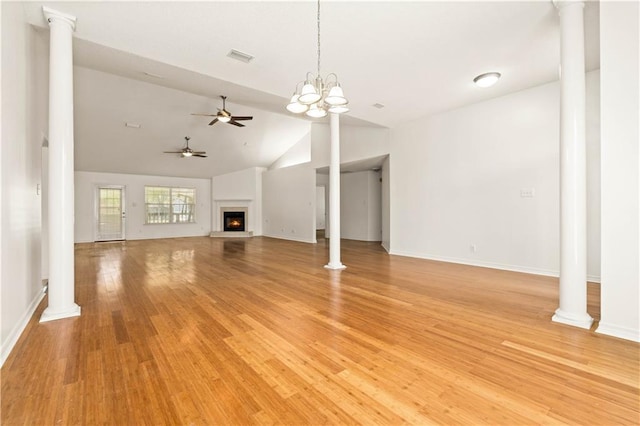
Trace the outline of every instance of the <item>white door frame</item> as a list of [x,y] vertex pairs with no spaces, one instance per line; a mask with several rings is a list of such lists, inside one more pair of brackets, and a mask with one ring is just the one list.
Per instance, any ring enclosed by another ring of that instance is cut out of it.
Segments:
[[[126,220],[126,208],[125,210],[126,202],[126,185],[102,184],[94,184],[94,224],[93,228],[94,230],[94,241],[100,241],[123,240],[125,239]],[[103,188],[121,189],[121,234],[120,238],[115,238],[103,239],[99,238],[99,215],[100,201],[99,192]]]

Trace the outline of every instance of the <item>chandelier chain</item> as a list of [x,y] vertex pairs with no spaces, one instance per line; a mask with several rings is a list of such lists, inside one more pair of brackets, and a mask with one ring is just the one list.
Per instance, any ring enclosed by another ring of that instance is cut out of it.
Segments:
[[317,32],[318,36],[317,45],[317,59],[318,57],[317,64],[317,75],[319,78],[320,74],[320,55],[321,47],[320,42],[321,44],[320,37],[320,0],[318,0],[317,3]]

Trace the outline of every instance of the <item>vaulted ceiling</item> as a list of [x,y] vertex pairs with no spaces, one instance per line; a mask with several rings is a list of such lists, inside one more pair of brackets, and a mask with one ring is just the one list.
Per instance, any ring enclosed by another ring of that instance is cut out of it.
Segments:
[[[308,71],[316,71],[316,1],[123,2],[26,2],[25,9],[29,22],[38,27],[47,28],[40,8],[44,5],[77,17],[74,45],[74,62],[81,67],[76,77],[76,114],[77,169],[207,177],[251,166],[268,166],[304,135],[309,123],[287,113],[284,108],[295,87]],[[357,125],[393,127],[414,119],[557,80],[559,67],[559,17],[551,1],[476,2],[364,1],[322,1],[321,6],[321,73],[337,72],[352,110],[342,122]],[[216,112],[222,93],[229,97],[229,109],[235,114],[256,116],[244,129],[221,124],[208,127],[206,118],[189,116],[193,112]],[[589,1],[585,8],[587,70],[599,68],[598,3]],[[186,134],[192,137],[192,147],[208,151],[208,159],[189,159],[189,166],[176,166],[178,159],[157,154],[180,147]],[[497,70],[504,77],[491,89],[479,89],[471,83],[476,74]],[[226,55],[232,48],[255,56],[250,63],[239,62]],[[141,122],[139,131],[124,127],[124,122]]]

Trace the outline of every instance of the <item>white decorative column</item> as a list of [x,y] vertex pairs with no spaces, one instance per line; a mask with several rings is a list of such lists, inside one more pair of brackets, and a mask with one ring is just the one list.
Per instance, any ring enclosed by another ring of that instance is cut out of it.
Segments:
[[561,69],[560,160],[560,239],[560,263],[559,306],[552,319],[553,321],[589,329],[593,321],[587,312],[587,294],[586,199],[586,152],[585,129],[585,70],[583,1],[567,0],[557,0],[553,2],[559,11],[561,30]]
[[44,7],[42,11],[50,26],[49,106],[49,261],[48,306],[43,313],[40,321],[43,322],[80,315],[80,308],[74,301],[74,154],[72,34],[75,28],[75,17]]
[[330,230],[330,259],[325,268],[338,270],[347,268],[341,263],[340,232],[340,147],[339,124],[339,114],[335,113],[330,113],[330,133],[331,137],[330,148],[330,198],[329,202],[330,206],[329,218]]

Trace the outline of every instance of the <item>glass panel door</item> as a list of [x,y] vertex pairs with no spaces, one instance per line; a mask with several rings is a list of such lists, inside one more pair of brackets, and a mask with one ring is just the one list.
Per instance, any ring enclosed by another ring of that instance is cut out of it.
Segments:
[[124,229],[125,213],[123,209],[124,201],[124,187],[120,186],[106,186],[102,187],[98,187],[96,195],[97,201],[97,218],[96,241],[124,240]]

